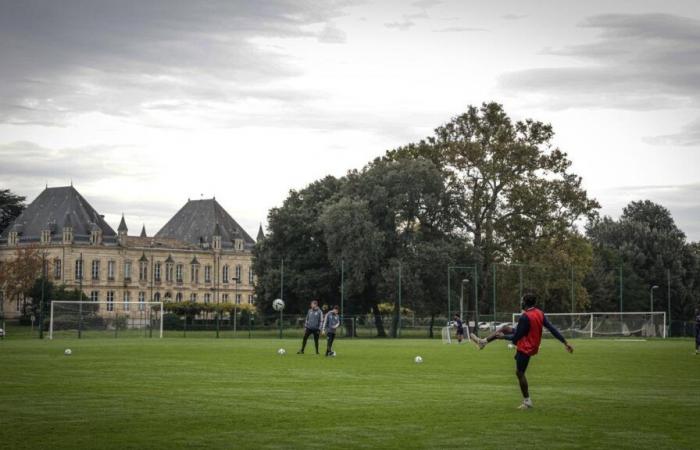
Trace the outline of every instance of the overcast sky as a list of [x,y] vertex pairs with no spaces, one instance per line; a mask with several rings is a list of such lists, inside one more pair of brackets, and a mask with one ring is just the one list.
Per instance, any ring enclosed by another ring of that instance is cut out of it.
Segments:
[[133,234],[144,224],[152,235],[189,199],[214,196],[253,236],[270,208],[281,204],[290,189],[298,189],[326,174],[339,176],[400,145],[419,140],[471,104],[497,100],[516,119],[529,117],[554,124],[557,145],[568,153],[591,195],[601,201],[604,213],[617,217],[628,201],[647,198],[667,206],[691,240],[700,240],[700,10],[695,1],[357,1],[92,1],[0,1],[0,184],[32,200],[46,186],[68,185],[72,182],[115,229],[122,211]]

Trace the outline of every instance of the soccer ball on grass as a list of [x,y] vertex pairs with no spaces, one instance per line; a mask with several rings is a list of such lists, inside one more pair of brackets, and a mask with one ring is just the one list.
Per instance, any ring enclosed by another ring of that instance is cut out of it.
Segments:
[[421,364],[423,362],[423,358],[420,356],[416,356],[414,360],[416,364]]
[[286,350],[284,348],[280,348],[279,350],[278,348],[277,354],[281,356],[286,354]]
[[69,356],[73,353],[72,352],[71,349],[65,349],[64,354],[64,355]]

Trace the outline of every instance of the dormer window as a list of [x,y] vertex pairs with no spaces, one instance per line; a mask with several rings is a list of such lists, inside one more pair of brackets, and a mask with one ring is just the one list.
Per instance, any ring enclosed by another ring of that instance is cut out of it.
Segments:
[[183,281],[183,265],[181,264],[177,264],[176,267],[175,272],[176,270],[176,282],[178,283],[182,283]]
[[11,245],[17,245],[18,241],[18,235],[17,231],[12,231],[9,233],[8,240],[8,244]]
[[41,235],[41,242],[44,243],[50,243],[51,239],[51,230],[47,230],[49,229],[45,230],[42,230]]

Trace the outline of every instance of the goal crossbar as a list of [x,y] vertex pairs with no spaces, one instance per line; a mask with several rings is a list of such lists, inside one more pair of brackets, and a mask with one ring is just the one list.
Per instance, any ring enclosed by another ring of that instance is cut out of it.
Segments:
[[[638,311],[636,312],[591,312],[569,313],[546,313],[546,317],[575,317],[589,321],[584,329],[579,331],[580,334],[588,334],[590,338],[593,338],[596,331],[595,325],[597,317],[601,321],[612,318],[619,318],[623,324],[625,318],[636,317],[648,318],[647,322],[651,325],[651,333],[655,334],[655,324],[654,317],[660,318],[661,326],[661,338],[667,338],[667,319],[666,312],[660,311]],[[512,321],[515,326],[521,313],[512,313]],[[599,332],[599,334],[608,335],[625,334],[623,333],[607,333]]]
[[[146,309],[157,310],[159,314],[159,338],[163,338],[163,317],[164,311],[163,302],[145,301],[146,302],[134,301],[130,301],[126,302],[122,301],[87,301],[51,300],[50,306],[49,339],[53,339],[55,311],[55,306],[68,305],[77,305],[80,309],[79,314],[82,314],[82,306],[94,307],[95,306],[108,306],[107,315],[118,314],[115,308],[121,306],[122,314],[130,311],[139,312],[145,311]],[[131,307],[133,304],[133,310]]]

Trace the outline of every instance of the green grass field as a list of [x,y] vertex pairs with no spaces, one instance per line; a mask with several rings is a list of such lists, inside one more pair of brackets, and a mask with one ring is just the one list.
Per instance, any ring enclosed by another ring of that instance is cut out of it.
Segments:
[[[299,340],[248,339],[65,339],[61,340],[7,339],[0,342],[0,449],[40,448],[324,448],[698,448],[700,391],[700,356],[693,355],[693,343],[688,340],[647,341],[575,340],[576,353],[568,355],[559,343],[547,340],[528,370],[535,410],[517,411],[520,400],[511,352],[501,341],[480,352],[471,345],[443,345],[439,340],[339,340],[336,358],[295,354]],[[425,359],[420,366],[412,361],[417,354]],[[276,349],[286,347],[287,355],[277,356]],[[64,356],[63,349],[72,348],[73,356]]]

